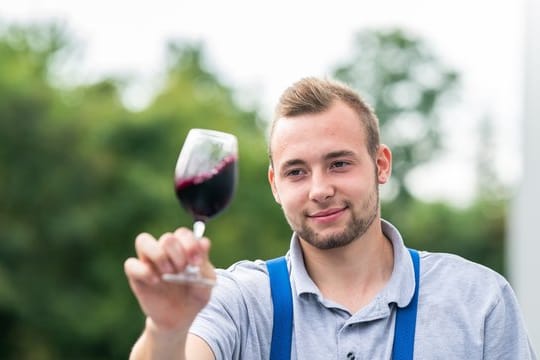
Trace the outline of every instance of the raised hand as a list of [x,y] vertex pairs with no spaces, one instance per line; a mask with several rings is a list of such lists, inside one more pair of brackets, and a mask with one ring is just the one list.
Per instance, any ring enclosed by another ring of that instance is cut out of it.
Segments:
[[215,272],[207,257],[211,243],[207,238],[195,239],[192,231],[186,228],[179,228],[173,233],[165,233],[157,240],[149,234],[143,233],[137,236],[135,243],[137,258],[130,258],[125,261],[124,268],[133,292],[138,300],[141,307],[154,329],[163,332],[181,332],[186,333],[198,313],[208,303],[211,293],[211,287],[197,284],[179,284],[162,281],[162,275],[168,273],[175,273],[183,271],[188,264],[200,266],[202,275],[207,278],[215,280]]

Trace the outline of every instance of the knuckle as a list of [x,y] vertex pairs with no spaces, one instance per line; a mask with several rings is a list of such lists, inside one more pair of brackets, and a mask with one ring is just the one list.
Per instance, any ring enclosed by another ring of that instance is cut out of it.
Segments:
[[190,235],[192,231],[185,227],[182,227],[175,230],[174,235],[178,237],[184,237],[189,236],[189,233]]
[[178,238],[171,233],[167,233],[169,234],[164,234],[162,238],[160,238],[160,243],[162,247],[166,248],[170,248],[175,244],[178,242]]
[[159,239],[158,241],[161,243],[168,241],[171,241],[169,240],[175,236],[170,232],[165,232],[167,233],[162,234]]

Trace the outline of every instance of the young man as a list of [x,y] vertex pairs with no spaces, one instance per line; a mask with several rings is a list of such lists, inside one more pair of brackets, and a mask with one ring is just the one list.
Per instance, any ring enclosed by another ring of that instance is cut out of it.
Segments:
[[[380,143],[377,117],[356,93],[344,85],[333,81],[308,78],[295,83],[281,97],[271,129],[269,141],[270,164],[268,176],[272,192],[293,231],[290,250],[286,256],[292,298],[293,322],[290,359],[391,359],[397,335],[396,315],[413,303],[418,287],[416,327],[407,322],[404,333],[410,337],[415,359],[535,359],[513,291],[505,279],[491,270],[453,255],[419,252],[419,282],[415,280],[415,267],[397,229],[380,218],[378,186],[388,181],[391,173],[392,156],[389,148]],[[243,261],[226,270],[215,270],[208,261],[209,239],[195,240],[190,230],[182,228],[156,239],[145,233],[136,238],[137,258],[128,259],[124,266],[131,286],[147,318],[145,330],[132,350],[132,359],[270,359],[273,322],[273,306],[267,268],[264,262]],[[161,280],[162,274],[183,270],[188,263],[200,265],[204,276],[217,279],[217,285],[212,289],[203,286],[171,284]]]

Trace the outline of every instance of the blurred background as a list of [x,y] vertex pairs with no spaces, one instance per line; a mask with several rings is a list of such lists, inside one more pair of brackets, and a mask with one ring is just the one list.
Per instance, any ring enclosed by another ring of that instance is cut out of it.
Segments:
[[351,84],[373,105],[380,119],[383,141],[391,146],[394,156],[393,180],[383,187],[383,217],[400,227],[408,246],[431,251],[453,252],[485,265],[508,277],[525,306],[525,319],[534,340],[539,341],[538,312],[531,311],[540,299],[533,279],[534,249],[540,250],[532,237],[533,207],[540,199],[536,184],[540,181],[536,124],[539,75],[538,37],[533,42],[533,14],[540,16],[538,0],[464,1],[443,2],[385,0],[370,4],[339,0],[328,4],[305,1],[260,3],[246,0],[188,2],[161,0],[135,3],[122,0],[90,2],[31,0],[0,3],[0,322],[0,359],[124,359],[143,328],[144,319],[123,274],[123,261],[134,254],[134,237],[144,230],[156,235],[192,222],[174,197],[173,168],[185,135],[191,127],[211,128],[236,133],[240,143],[240,180],[235,199],[227,211],[208,224],[207,235],[213,240],[212,261],[223,268],[238,260],[275,257],[288,249],[290,231],[267,186],[266,127],[280,92],[302,76],[331,76]]

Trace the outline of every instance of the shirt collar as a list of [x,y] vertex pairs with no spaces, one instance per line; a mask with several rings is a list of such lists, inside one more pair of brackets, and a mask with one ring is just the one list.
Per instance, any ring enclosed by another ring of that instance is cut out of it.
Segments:
[[[388,304],[394,302],[400,307],[404,307],[408,305],[411,300],[414,293],[415,283],[414,270],[410,255],[398,230],[388,221],[381,219],[382,230],[384,234],[392,243],[394,255],[394,265],[390,280],[377,297]],[[289,257],[291,272],[291,276],[293,283],[293,291],[295,291],[297,296],[304,294],[314,294],[321,300],[322,294],[308,274],[304,262],[303,255],[297,234],[294,233],[291,240],[291,244],[289,252]]]

